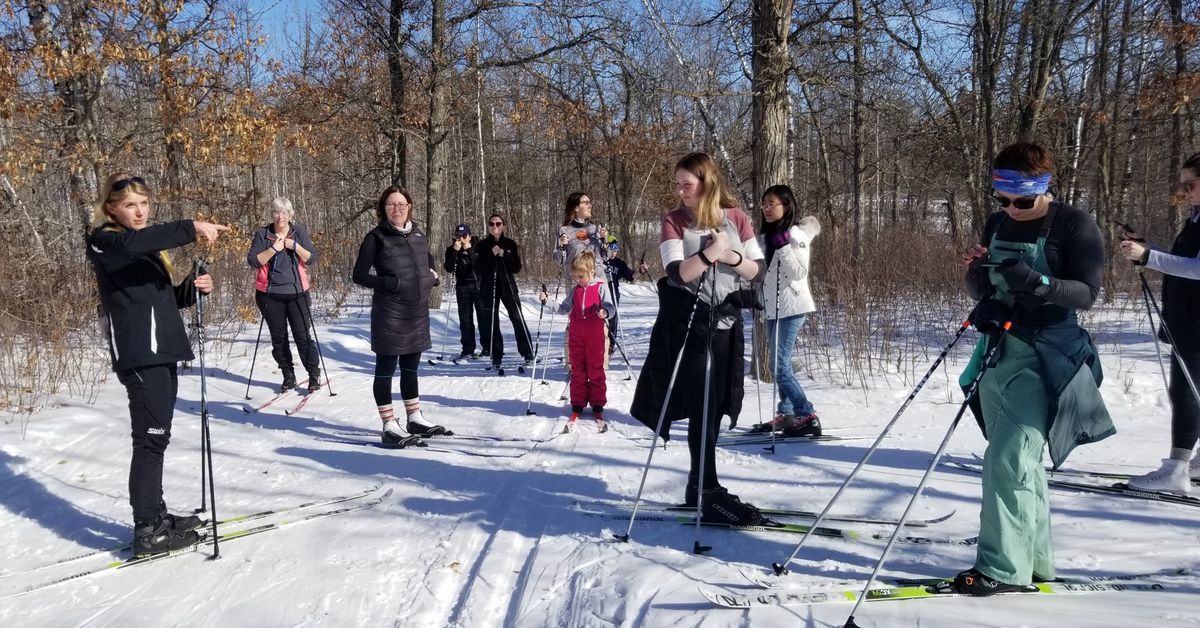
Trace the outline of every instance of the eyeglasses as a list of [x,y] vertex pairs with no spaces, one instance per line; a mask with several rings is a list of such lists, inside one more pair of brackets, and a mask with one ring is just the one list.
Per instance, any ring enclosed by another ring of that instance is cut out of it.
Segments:
[[389,203],[385,205],[385,209],[401,209],[406,208],[411,205],[407,203]]
[[114,181],[110,189],[114,192],[121,190],[127,187],[131,184],[137,184],[143,186],[147,185],[146,184],[145,180],[140,177],[133,177],[127,178]]
[[492,221],[494,222],[489,222],[489,226],[495,227],[499,227],[504,226],[504,222],[498,222]]
[[1033,208],[1037,201],[1038,196],[1022,197],[1015,199],[1010,199],[1006,197],[993,195],[992,198],[1000,207],[1005,208],[1012,206],[1018,209],[1025,210]]

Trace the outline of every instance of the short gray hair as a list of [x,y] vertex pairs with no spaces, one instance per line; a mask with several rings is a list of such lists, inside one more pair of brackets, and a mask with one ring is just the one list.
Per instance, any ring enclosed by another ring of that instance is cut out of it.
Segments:
[[291,201],[285,197],[276,197],[271,203],[269,213],[273,215],[277,210],[284,210],[288,212],[290,220],[295,214]]

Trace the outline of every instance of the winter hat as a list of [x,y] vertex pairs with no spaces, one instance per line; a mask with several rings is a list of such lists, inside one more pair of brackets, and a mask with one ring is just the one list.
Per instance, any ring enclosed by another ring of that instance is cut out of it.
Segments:
[[469,225],[465,224],[456,225],[455,232],[455,237],[460,237],[469,236],[471,232]]

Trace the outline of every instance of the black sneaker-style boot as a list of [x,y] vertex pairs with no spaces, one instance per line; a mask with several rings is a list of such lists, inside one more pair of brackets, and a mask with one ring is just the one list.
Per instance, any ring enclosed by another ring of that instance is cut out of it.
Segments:
[[283,380],[280,389],[281,393],[295,388],[297,384],[294,368],[282,368]]
[[736,526],[754,526],[771,525],[775,523],[764,517],[758,509],[752,505],[741,501],[737,496],[730,493],[722,487],[712,490],[704,490],[701,506],[701,517],[704,522],[726,524]]
[[171,527],[171,521],[160,516],[146,522],[136,524],[134,531],[133,552],[136,557],[140,557],[183,549],[196,544],[201,540],[201,536],[194,530],[177,530]]
[[160,501],[160,517],[164,520],[168,522],[172,529],[180,531],[188,531],[197,529],[201,527],[206,523],[202,518],[192,515],[179,515],[171,514],[168,510],[165,502]]
[[320,390],[322,386],[321,374],[319,370],[315,371],[310,371],[307,388],[310,392],[316,392]]
[[1000,582],[972,568],[958,574],[953,581],[952,587],[955,592],[965,595],[984,597],[993,595],[998,593],[1027,591],[1030,587],[1025,585],[1015,585]]

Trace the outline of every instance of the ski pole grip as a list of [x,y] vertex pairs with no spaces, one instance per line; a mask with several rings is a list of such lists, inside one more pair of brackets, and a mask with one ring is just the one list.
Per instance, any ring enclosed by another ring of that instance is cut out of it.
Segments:
[[197,276],[196,277],[208,274],[208,265],[204,260],[198,259],[193,262],[193,276]]

